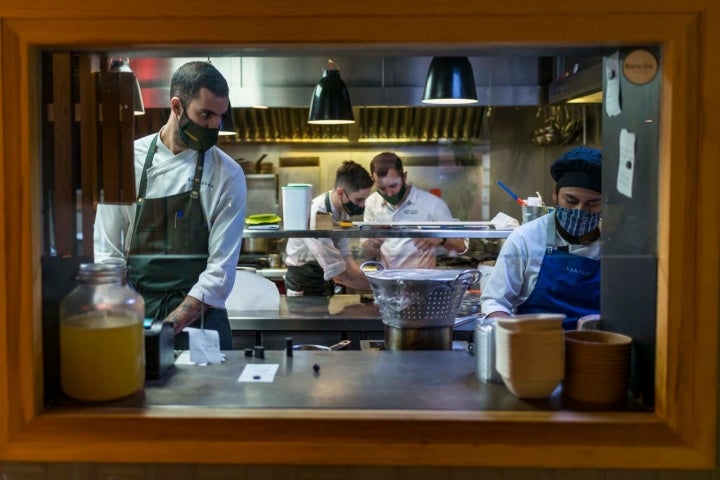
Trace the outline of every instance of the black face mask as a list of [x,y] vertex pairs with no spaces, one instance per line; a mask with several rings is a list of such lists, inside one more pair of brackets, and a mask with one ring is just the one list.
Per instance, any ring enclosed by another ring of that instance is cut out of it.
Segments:
[[349,201],[346,203],[342,203],[343,208],[350,216],[361,215],[364,213],[364,208],[352,202],[346,192],[344,192],[346,197]]
[[214,146],[217,142],[219,132],[219,128],[209,128],[200,126],[191,120],[187,115],[183,104],[183,116],[188,119],[186,123],[178,127],[178,133],[187,146],[193,150],[200,152],[205,152]]
[[383,199],[390,204],[395,205],[403,198],[407,190],[405,182],[399,191],[399,192],[391,196],[387,196],[382,194],[383,193],[378,192]]

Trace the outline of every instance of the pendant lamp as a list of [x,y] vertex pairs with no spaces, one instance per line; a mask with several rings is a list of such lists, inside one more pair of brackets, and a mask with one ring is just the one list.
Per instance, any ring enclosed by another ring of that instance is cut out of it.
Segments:
[[230,136],[236,134],[232,113],[232,107],[230,103],[228,103],[228,108],[224,114],[222,115],[218,134],[222,136]]
[[333,60],[329,60],[320,80],[314,90],[310,106],[308,123],[313,124],[349,124],[355,122],[348,90],[340,75],[339,69]]
[[135,84],[134,91],[134,115],[145,115],[145,110],[140,87],[139,83],[131,68],[130,67],[128,58],[112,58],[110,61],[109,72],[120,72],[133,73],[133,76]]
[[434,57],[431,62],[426,79],[424,94],[422,102],[427,104],[456,105],[477,103],[477,94],[472,67],[467,57]]

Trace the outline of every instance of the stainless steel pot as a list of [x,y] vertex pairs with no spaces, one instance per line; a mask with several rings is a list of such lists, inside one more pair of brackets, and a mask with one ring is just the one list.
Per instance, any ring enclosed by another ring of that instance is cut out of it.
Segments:
[[277,249],[277,240],[270,238],[244,238],[242,242],[242,252],[247,253],[276,253]]
[[[468,288],[478,280],[480,274],[475,270],[453,270],[407,269],[385,270],[382,264],[374,261],[368,261],[359,266],[370,282],[384,325],[386,350],[452,350],[453,328],[475,319],[475,315],[457,318],[463,295]],[[376,272],[368,271],[365,267],[376,267]]]
[[407,327],[396,327],[384,324],[384,341],[385,349],[390,351],[405,350],[452,350],[453,332],[454,327],[463,325],[477,319],[479,315],[471,315],[464,317],[458,317],[453,325],[440,327],[409,328]]

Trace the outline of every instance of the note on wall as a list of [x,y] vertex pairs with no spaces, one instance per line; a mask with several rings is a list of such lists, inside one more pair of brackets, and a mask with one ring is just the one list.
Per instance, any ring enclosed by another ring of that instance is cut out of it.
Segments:
[[634,171],[635,161],[635,146],[636,134],[630,132],[626,129],[622,129],[620,133],[619,146],[619,158],[617,182],[617,188],[618,192],[632,199],[632,191]]
[[619,63],[619,52],[615,52],[615,53],[606,58],[605,66],[606,86],[604,95],[605,101],[605,106],[606,114],[610,117],[616,116],[621,113],[620,100],[620,86]]

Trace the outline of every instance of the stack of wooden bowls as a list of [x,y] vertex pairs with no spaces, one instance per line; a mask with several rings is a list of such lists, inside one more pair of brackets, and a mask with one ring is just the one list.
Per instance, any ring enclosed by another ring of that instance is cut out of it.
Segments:
[[565,331],[566,375],[562,385],[563,395],[568,398],[578,402],[601,405],[620,405],[626,402],[629,377],[632,339],[628,336],[612,332],[592,330],[580,331]]
[[515,395],[521,398],[543,398],[549,396],[561,382],[564,376],[564,338],[562,326],[565,315],[549,314],[529,314],[510,317],[496,317],[496,368],[507,388]]

